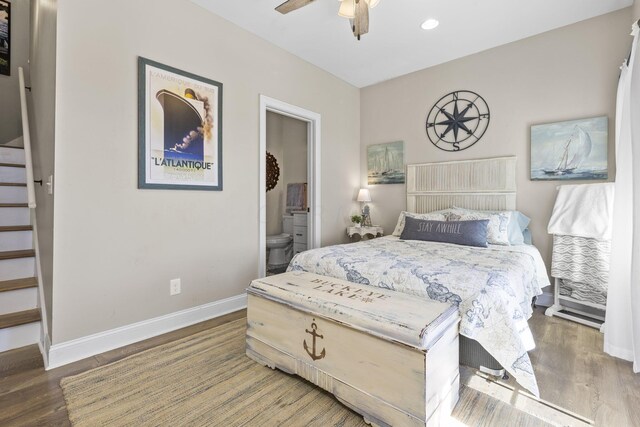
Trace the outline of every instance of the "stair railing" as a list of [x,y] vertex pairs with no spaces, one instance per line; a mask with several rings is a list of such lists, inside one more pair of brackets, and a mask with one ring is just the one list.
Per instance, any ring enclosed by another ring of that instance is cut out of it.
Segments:
[[19,82],[20,92],[21,110],[22,122],[23,138],[25,157],[26,179],[27,183],[28,205],[30,209],[36,209],[36,203],[34,183],[32,158],[30,134],[27,105],[26,90],[23,67],[19,67]]
[[35,253],[35,272],[38,283],[38,303],[41,313],[41,349],[45,362],[46,367],[48,363],[48,350],[50,343],[48,332],[48,325],[40,259],[38,240],[36,216],[36,203],[32,155],[26,89],[23,67],[19,67],[18,70],[21,110],[25,163],[28,204],[31,219],[33,242],[33,246]]

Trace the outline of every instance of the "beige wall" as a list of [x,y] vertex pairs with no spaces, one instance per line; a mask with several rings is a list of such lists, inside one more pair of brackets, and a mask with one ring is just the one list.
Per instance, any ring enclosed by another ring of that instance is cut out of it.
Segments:
[[286,192],[288,183],[307,183],[307,123],[303,121],[271,112],[267,112],[267,151],[274,155],[279,164],[280,172],[280,178],[275,188],[268,192],[266,196],[267,209],[266,216],[266,235],[282,234],[282,216],[286,211]]
[[[53,343],[57,343],[240,294],[258,273],[259,95],[263,94],[322,114],[322,244],[331,244],[343,241],[349,213],[354,206],[352,189],[359,185],[359,131],[359,90],[255,36],[185,0],[153,0],[98,2],[67,0],[58,5],[58,31],[56,137],[56,187],[54,260]],[[149,190],[137,190],[137,59],[138,55],[224,83],[223,140],[224,192]],[[182,294],[169,297],[169,279],[182,277]]]
[[[42,179],[46,182],[48,177],[54,173],[55,92],[56,58],[56,24],[57,2],[53,0],[31,0],[30,79],[32,89],[29,108],[33,163],[35,179]],[[35,186],[37,207],[36,211],[38,240],[40,252],[40,262],[42,270],[49,334],[51,336],[52,318],[53,229],[53,196],[47,194],[47,186]]]
[[30,9],[29,0],[12,0],[11,5],[10,25],[11,71],[11,76],[0,75],[0,144],[5,144],[21,136],[22,132],[18,76],[18,67],[24,67],[26,77],[29,71],[29,35]]
[[[614,173],[614,127],[616,90],[620,65],[628,53],[629,15],[629,8],[486,51],[365,88],[361,92],[361,181],[366,184],[366,145],[404,139],[407,163],[472,159],[511,155],[518,156],[518,208],[533,219],[531,226],[534,241],[548,264],[551,257],[551,241],[545,230],[555,201],[557,182],[532,182],[529,178],[529,135],[530,125],[578,118],[605,115],[609,118],[609,169],[611,179]],[[491,122],[485,136],[472,147],[462,152],[450,153],[439,150],[429,142],[424,130],[426,115],[433,104],[446,93],[462,89],[471,90],[483,95],[491,110]],[[399,212],[406,206],[404,185],[380,185],[371,187],[373,221],[383,225],[388,234],[393,229]]]
[[636,20],[640,19],[640,0],[635,0],[633,5],[632,8],[632,20]]
[[307,183],[307,146],[308,126],[306,122],[288,117],[283,117],[283,162],[284,166],[283,181],[283,188],[284,196],[282,202],[283,213],[286,212],[286,193],[288,184],[299,183]]

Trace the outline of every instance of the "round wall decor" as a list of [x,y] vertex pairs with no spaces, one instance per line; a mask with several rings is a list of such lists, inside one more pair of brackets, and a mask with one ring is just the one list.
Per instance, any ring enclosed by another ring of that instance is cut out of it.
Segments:
[[280,169],[277,161],[275,157],[270,153],[266,151],[266,190],[267,192],[275,188],[278,182],[280,174]]
[[430,140],[437,148],[447,151],[459,151],[468,148],[477,142],[483,136],[489,125],[490,113],[488,105],[482,97],[474,92],[461,90],[449,93],[436,102],[427,116],[426,125],[426,132]]

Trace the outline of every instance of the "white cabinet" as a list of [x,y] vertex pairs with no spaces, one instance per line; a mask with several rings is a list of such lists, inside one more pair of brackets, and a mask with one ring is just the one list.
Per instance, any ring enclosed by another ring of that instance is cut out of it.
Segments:
[[300,213],[293,213],[293,251],[294,255],[307,250],[307,238],[308,234],[307,221],[307,212],[302,212]]

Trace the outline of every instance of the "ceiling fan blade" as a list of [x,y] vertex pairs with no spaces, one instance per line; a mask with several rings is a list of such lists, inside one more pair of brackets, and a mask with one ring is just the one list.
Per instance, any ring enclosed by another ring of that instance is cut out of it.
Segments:
[[367,33],[369,29],[369,13],[368,6],[364,0],[359,0],[356,5],[355,16],[353,22],[353,27],[352,29],[355,36],[360,40],[360,36]]
[[368,33],[369,29],[369,8],[367,4],[362,0],[361,1],[362,5],[360,6],[362,11],[361,13],[360,20],[361,20],[360,25],[361,30],[360,34],[364,34]]
[[309,4],[315,0],[288,0],[276,7],[275,10],[283,14],[286,14],[292,11],[296,10]]

